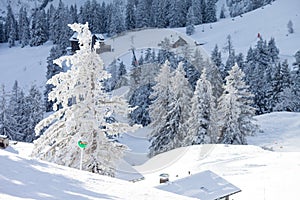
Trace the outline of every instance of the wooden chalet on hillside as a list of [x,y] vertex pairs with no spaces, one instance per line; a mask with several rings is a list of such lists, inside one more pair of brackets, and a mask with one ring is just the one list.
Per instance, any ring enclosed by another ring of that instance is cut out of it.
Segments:
[[[112,50],[111,45],[106,45],[105,43],[105,39],[103,35],[101,34],[92,34],[92,47],[93,49],[97,41],[100,45],[100,48],[95,49],[97,54],[100,54],[104,52],[110,52]],[[79,51],[80,47],[79,43],[78,38],[77,39],[78,34],[76,31],[69,40],[71,45],[69,49],[68,47],[69,54],[74,54],[78,49]]]

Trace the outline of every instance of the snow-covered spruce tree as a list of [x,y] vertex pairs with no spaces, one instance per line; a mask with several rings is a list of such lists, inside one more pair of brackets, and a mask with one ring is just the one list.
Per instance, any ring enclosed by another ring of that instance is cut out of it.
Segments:
[[254,123],[254,108],[251,107],[253,95],[248,91],[248,86],[246,86],[243,80],[244,74],[239,68],[236,63],[231,70],[226,78],[226,82],[224,86],[224,91],[222,95],[219,100],[218,106],[219,120],[219,137],[218,142],[228,144],[247,144],[246,137],[248,135],[253,135],[257,131],[257,127]]
[[[55,75],[65,70],[53,63],[53,59],[54,60],[58,58],[64,54],[64,52],[59,45],[55,45],[51,48],[49,57],[47,57],[47,66],[46,79],[48,80],[52,78]],[[51,84],[46,84],[45,90],[44,93],[45,100],[44,103],[46,108],[46,112],[54,111],[53,110],[53,102],[50,100],[48,100],[48,95],[54,86]]]
[[212,52],[211,53],[211,59],[214,65],[216,65],[222,72],[224,71],[224,67],[222,63],[222,59],[221,50],[220,52],[217,44],[216,44]]
[[223,92],[223,81],[220,69],[215,65],[208,60],[206,60],[204,65],[206,69],[207,76],[207,80],[211,83],[213,94],[213,95],[216,99],[216,102],[222,94]]
[[[91,34],[86,23],[85,25],[79,24],[68,25],[75,31],[78,32],[78,37],[81,48],[77,53],[71,56],[65,56],[55,60],[55,63],[62,67],[66,63],[70,68],[68,71],[59,73],[48,80],[48,84],[53,84],[54,88],[49,94],[49,100],[56,101],[54,105],[56,112],[40,122],[35,129],[37,135],[40,135],[41,130],[48,127],[41,137],[35,141],[32,156],[59,164],[76,168],[79,167],[80,150],[76,143],[80,140],[87,142],[87,146],[84,150],[83,161],[83,170],[107,175],[114,176],[115,163],[122,155],[124,147],[116,143],[109,141],[107,135],[114,135],[135,129],[124,123],[119,122],[111,123],[106,121],[106,117],[111,117],[114,113],[120,115],[126,115],[128,110],[128,105],[122,97],[118,96],[110,97],[104,90],[103,81],[111,76],[104,70],[102,59],[91,48]],[[59,105],[61,105],[61,109],[57,110]]]
[[174,76],[171,77],[171,85],[170,90],[172,93],[168,100],[166,107],[166,114],[164,117],[164,123],[156,133],[156,134],[151,136],[150,143],[150,151],[149,155],[152,156],[183,146],[183,141],[185,132],[188,131],[184,125],[189,118],[190,106],[190,101],[192,96],[192,92],[190,84],[185,76],[185,72],[183,68],[183,63],[179,63],[178,67],[175,72]]
[[135,0],[128,0],[126,6],[126,11],[125,22],[126,28],[127,30],[131,30],[135,28],[136,26],[136,20],[135,11],[136,9],[135,4]]
[[186,26],[186,34],[188,35],[192,35],[194,33],[195,29],[194,24],[195,26],[195,20],[196,22],[195,16],[193,10],[193,9],[194,8],[190,7],[187,14],[186,21],[187,19]]
[[27,12],[25,8],[23,7],[22,6],[19,12],[19,42],[21,45],[21,47],[23,47],[29,44],[30,36],[29,24],[30,24],[29,20],[27,16]]
[[192,0],[191,9],[192,7],[195,18],[195,25],[199,25],[199,24],[203,23],[203,18],[201,10],[201,2],[198,0]]
[[3,84],[1,87],[0,106],[0,135],[4,135],[7,136],[10,140],[14,139],[15,131],[15,122],[14,118],[12,118],[10,110],[6,100],[7,96],[5,91],[5,87]]
[[18,34],[17,27],[17,23],[14,16],[12,9],[10,5],[8,5],[7,8],[7,14],[5,19],[4,32],[4,41],[9,43],[9,47],[11,47],[15,45],[15,40],[17,40],[17,32]]
[[15,81],[15,82],[12,89],[11,94],[9,101],[9,109],[10,115],[13,121],[11,123],[14,127],[13,126],[14,131],[13,134],[12,139],[18,141],[23,141],[25,137],[26,137],[24,132],[22,131],[26,128],[27,124],[27,120],[26,122],[27,117],[24,112],[25,98],[23,90],[20,88],[17,81]]
[[148,110],[149,106],[151,103],[150,95],[152,91],[152,87],[154,84],[154,78],[156,75],[158,71],[158,65],[155,63],[148,63],[150,64],[145,64],[141,66],[136,67],[132,72],[139,72],[131,74],[131,81],[129,95],[129,101],[130,107],[134,108],[134,110],[130,113],[129,118],[130,116],[130,123],[135,124],[135,123],[140,124],[144,126],[148,125],[151,121]]
[[206,23],[216,22],[217,21],[216,12],[216,1],[214,0],[212,1],[207,1],[206,14]]
[[191,109],[190,116],[188,120],[185,125],[187,129],[185,133],[186,135],[184,138],[184,145],[187,146],[197,144],[203,144],[212,143],[215,137],[213,134],[215,133],[209,133],[210,124],[214,121],[210,119],[213,115],[210,113],[214,112],[215,106],[215,100],[213,96],[210,82],[206,79],[207,73],[206,75],[206,70],[204,67],[200,78],[197,82],[196,88],[193,96],[191,100]]
[[41,45],[47,41],[48,40],[48,36],[46,20],[46,15],[44,10],[37,10],[33,15],[31,31],[32,31],[31,34],[30,46],[37,46]]
[[109,33],[110,35],[114,35],[122,32],[126,29],[125,24],[125,19],[124,8],[125,6],[122,0],[113,0],[113,5],[112,9],[110,25],[109,29]]
[[35,137],[35,133],[34,129],[37,124],[43,119],[43,114],[45,110],[43,102],[42,95],[38,88],[34,85],[32,85],[29,91],[29,94],[25,97],[24,110],[24,114],[26,117],[25,122],[26,120],[26,125],[25,127],[22,131],[24,135],[24,137],[23,141],[28,142],[33,142],[33,141]]
[[154,143],[152,142],[152,148],[150,148],[150,155],[154,155],[153,151],[154,147],[157,143],[155,140],[159,135],[160,134],[159,130],[163,127],[166,121],[165,117],[167,114],[167,107],[170,101],[170,97],[172,96],[171,85],[171,78],[173,75],[171,72],[170,64],[167,60],[162,66],[159,72],[159,73],[155,78],[156,85],[154,86],[153,87],[153,91],[150,97],[152,99],[153,99],[152,103],[149,107],[149,111],[151,119],[151,123],[150,125],[153,129],[150,135],[149,136],[150,141],[155,141]]

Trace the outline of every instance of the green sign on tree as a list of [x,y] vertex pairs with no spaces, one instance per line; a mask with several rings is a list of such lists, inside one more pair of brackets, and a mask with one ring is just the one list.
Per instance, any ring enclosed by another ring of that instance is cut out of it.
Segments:
[[87,146],[87,142],[79,140],[78,142],[78,146],[81,148],[85,148]]

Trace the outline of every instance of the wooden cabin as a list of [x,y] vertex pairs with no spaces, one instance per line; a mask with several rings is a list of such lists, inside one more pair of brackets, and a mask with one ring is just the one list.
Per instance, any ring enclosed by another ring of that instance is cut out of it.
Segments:
[[0,135],[0,149],[4,149],[9,146],[9,141],[8,137],[4,135]]
[[178,47],[187,45],[187,43],[182,37],[178,36],[178,40],[172,45],[172,48],[178,48]]
[[[101,34],[92,34],[92,47],[93,49],[97,41],[100,45],[100,48],[95,49],[97,54],[100,54],[104,52],[110,52],[111,50],[111,45],[106,45],[105,43],[105,39],[103,35]],[[76,31],[69,40],[71,44],[71,48],[68,48],[69,55],[70,54],[74,54],[78,49],[79,51],[80,47],[79,42],[77,38],[78,34]]]

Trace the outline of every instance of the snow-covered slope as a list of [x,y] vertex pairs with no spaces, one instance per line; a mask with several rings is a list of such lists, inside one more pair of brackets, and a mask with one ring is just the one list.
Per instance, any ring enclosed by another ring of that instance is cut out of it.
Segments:
[[13,83],[17,80],[21,88],[28,90],[33,83],[40,87],[44,87],[46,80],[47,60],[52,44],[51,42],[47,42],[47,43],[41,46],[35,47],[28,47],[20,48],[19,46],[11,48],[8,48],[8,44],[4,43],[0,43],[0,62],[1,60],[0,68],[1,72],[0,77],[0,85],[4,84],[6,88],[6,91],[10,91],[12,89]]
[[[247,146],[215,145],[201,145],[176,149],[166,153],[160,154],[148,160],[146,156],[148,143],[146,137],[150,130],[146,127],[130,135],[123,135],[121,139],[131,150],[125,155],[125,160],[134,165],[135,169],[144,176],[145,180],[132,183],[88,173],[28,158],[32,148],[32,144],[20,143],[11,146],[5,150],[0,150],[0,199],[117,199],[180,199],[180,197],[154,190],[150,188],[159,185],[159,174],[168,172],[171,181],[189,176],[189,171],[193,174],[207,170],[211,170],[242,190],[243,191],[231,197],[235,199],[248,200],[257,199],[275,200],[286,199],[295,199],[299,196],[298,185],[300,178],[300,146],[297,142],[300,138],[300,114],[283,112],[262,115],[257,117],[257,123],[261,125],[263,132],[254,137],[248,138],[250,144],[256,144]],[[273,151],[264,150],[258,146],[273,147]],[[197,182],[192,182],[188,184],[197,184]],[[277,144],[273,143],[278,140]]]
[[167,199],[179,199],[177,200],[192,199],[181,196],[148,187],[141,186],[137,184],[103,176],[98,175],[91,173],[52,164],[22,157],[18,155],[4,150],[0,150],[0,200],[19,200],[23,199],[42,200],[56,199],[59,200],[66,199],[79,200],[120,199],[124,200],[141,199]]
[[[234,195],[233,194],[232,199],[250,200],[255,199],[257,200],[262,199],[272,200],[289,199],[296,199],[299,195],[298,184],[300,180],[300,152],[275,152],[267,151],[255,146],[207,145],[198,145],[174,150],[160,155],[153,158],[144,164],[135,168],[145,175],[145,180],[140,182],[141,185],[150,185],[155,186],[159,185],[159,174],[164,173],[168,173],[171,181],[183,178],[194,174],[206,170],[210,170],[224,178],[231,183],[240,188],[243,191]],[[157,168],[158,164],[162,164],[171,157],[175,159],[163,167]],[[197,184],[197,180],[188,184]],[[176,160],[173,156],[177,155]]]
[[272,113],[266,114],[260,116],[256,116],[257,122],[263,132],[259,132],[256,136],[248,137],[248,143],[254,145],[260,146],[267,149],[275,151],[284,152],[300,152],[300,113],[286,112],[276,112]]
[[[299,45],[300,43],[300,15],[299,11],[300,5],[300,0],[277,0],[271,4],[273,5],[268,5],[261,8],[242,15],[242,17],[239,16],[232,19],[230,18],[223,19],[215,23],[196,26],[196,31],[191,37],[206,43],[203,47],[209,52],[211,52],[216,44],[222,49],[225,45],[227,35],[231,35],[232,40],[236,53],[242,52],[245,56],[250,46],[256,46],[258,32],[267,42],[272,37],[274,37],[277,45],[280,50],[280,55],[281,59],[288,59],[290,63],[294,61],[293,55],[300,49]],[[288,34],[287,24],[290,19],[292,21],[295,33],[291,34]],[[185,28],[179,28],[178,30],[185,33]],[[227,54],[223,52],[223,57],[227,58]],[[212,28],[210,30],[210,24]],[[202,31],[204,27],[204,33]]]

